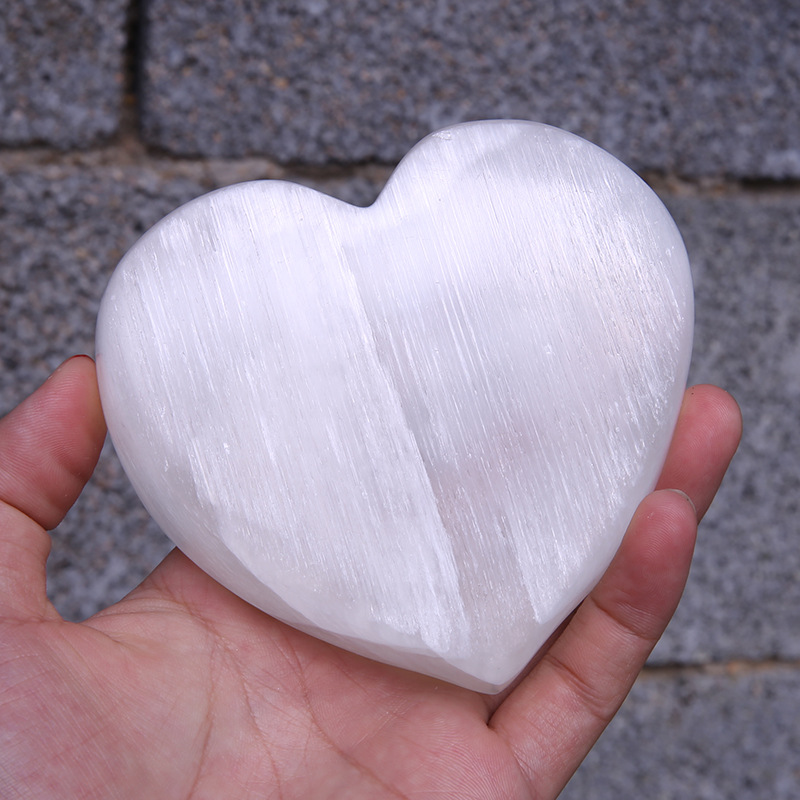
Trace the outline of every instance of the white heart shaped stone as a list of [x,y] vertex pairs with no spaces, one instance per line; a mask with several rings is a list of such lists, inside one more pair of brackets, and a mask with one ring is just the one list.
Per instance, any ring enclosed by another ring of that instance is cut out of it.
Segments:
[[637,176],[605,152],[573,135],[535,122],[495,121],[461,124],[429,136],[409,152],[374,205],[360,209],[288,182],[250,182],[213,192],[176,210],[147,233],[121,261],[104,295],[98,323],[97,352],[102,402],[116,450],[139,496],[163,530],[201,568],[247,601],[298,628],[355,652],[486,692],[506,687],[598,579],[611,560],[637,504],[652,489],[664,460],[682,397],[691,351],[693,303],[689,266],[680,235],[661,202]]

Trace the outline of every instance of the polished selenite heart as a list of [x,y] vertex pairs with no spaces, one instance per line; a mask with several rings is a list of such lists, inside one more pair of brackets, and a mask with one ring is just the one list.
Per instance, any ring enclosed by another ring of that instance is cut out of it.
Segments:
[[491,121],[460,124],[427,137],[408,154],[372,207],[358,208],[289,182],[261,181],[227,187],[182,206],[150,230],[121,261],[105,293],[98,322],[97,355],[102,400],[113,442],[138,495],[163,530],[201,568],[251,604],[304,631],[361,654],[482,691],[498,691],[512,680],[605,571],[638,503],[652,489],[664,461],[685,385],[692,340],[693,297],[687,256],[677,229],[659,199],[636,175],[605,152],[573,135],[535,122]]

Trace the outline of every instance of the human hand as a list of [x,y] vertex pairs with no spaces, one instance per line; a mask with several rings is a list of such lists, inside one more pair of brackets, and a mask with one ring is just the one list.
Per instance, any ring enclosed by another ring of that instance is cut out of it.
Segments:
[[688,573],[698,520],[706,512],[739,441],[742,420],[734,401],[721,390],[706,385],[688,390],[658,490],[646,498],[636,512],[619,551],[605,576],[515,686],[496,696],[486,696],[356,656],[305,635],[265,615],[228,592],[176,550],[127,598],[80,624],[64,622],[45,596],[45,563],[50,545],[49,535],[78,496],[95,465],[105,433],[92,360],[78,357],[67,362],[32,396],[0,422],[0,795],[4,798],[342,798],[418,797],[489,798],[556,797],[615,713],[675,610]]

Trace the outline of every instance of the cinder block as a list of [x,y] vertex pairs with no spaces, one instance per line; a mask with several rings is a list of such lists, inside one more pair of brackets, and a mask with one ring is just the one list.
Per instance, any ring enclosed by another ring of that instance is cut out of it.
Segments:
[[128,0],[88,0],[78,3],[66,3],[59,0],[7,0],[0,15],[0,145],[11,146],[46,145],[63,149],[87,147],[109,138],[118,128],[124,88],[125,19]]
[[730,670],[709,674],[646,674],[638,682],[624,706],[561,795],[561,800],[618,800],[622,798],[657,798],[661,800],[793,800],[800,796],[800,771],[797,759],[800,746],[800,672],[791,667],[766,667],[742,671]]
[[185,0],[152,0],[147,5],[142,114],[144,135],[150,144],[181,155],[237,156],[262,153],[281,162],[397,162],[412,144],[433,129],[468,119],[503,117],[529,118],[567,128],[601,145],[637,169],[686,175],[785,178],[800,176],[800,5],[787,0],[755,5],[744,0],[715,0],[676,4],[667,0],[540,3],[536,0],[512,0],[397,4],[382,0],[280,0],[259,4],[213,0],[199,5]]

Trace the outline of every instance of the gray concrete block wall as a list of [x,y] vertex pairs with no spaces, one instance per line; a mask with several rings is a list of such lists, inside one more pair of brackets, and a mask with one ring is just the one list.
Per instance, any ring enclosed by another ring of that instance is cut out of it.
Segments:
[[[751,798],[800,796],[797,754],[800,735],[800,441],[800,187],[800,7],[790,0],[763,2],[485,2],[394,4],[383,1],[221,2],[89,0],[74,4],[11,0],[0,14],[0,413],[8,410],[69,354],[93,351],[94,318],[102,290],[117,260],[142,232],[170,209],[204,191],[238,180],[275,177],[298,180],[364,205],[372,199],[407,146],[433,128],[469,117],[518,116],[549,122],[581,133],[623,158],[653,182],[684,232],[697,284],[697,329],[692,380],[716,382],[732,391],[743,407],[746,435],[726,483],[704,524],[684,602],[627,704],[564,793],[565,798]],[[51,597],[68,618],[83,618],[135,586],[170,547],[141,507],[108,446],[93,481],[55,536],[48,569]]]

